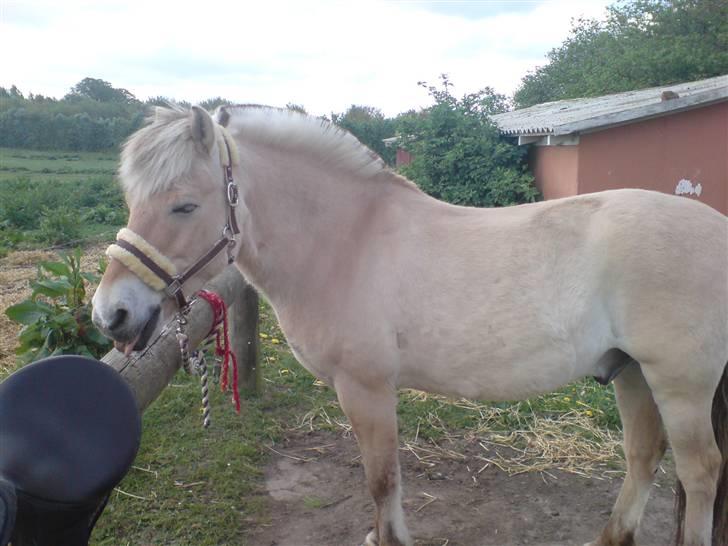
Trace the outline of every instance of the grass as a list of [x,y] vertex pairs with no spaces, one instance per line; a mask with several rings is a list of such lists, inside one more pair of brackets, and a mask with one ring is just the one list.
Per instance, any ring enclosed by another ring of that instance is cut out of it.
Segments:
[[117,160],[116,153],[77,153],[29,151],[0,148],[0,257],[13,249],[34,249],[111,238],[118,228],[126,223],[127,214],[121,192],[114,177]]
[[113,177],[117,167],[118,155],[112,152],[80,152],[42,151],[5,148],[0,148],[0,183],[6,180],[11,180],[20,176],[32,181],[46,181],[50,180],[59,181],[82,181],[101,176]]

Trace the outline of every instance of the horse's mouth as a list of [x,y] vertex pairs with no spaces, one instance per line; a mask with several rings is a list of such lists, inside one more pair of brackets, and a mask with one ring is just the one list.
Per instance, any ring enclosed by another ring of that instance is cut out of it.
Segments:
[[156,328],[161,312],[161,307],[157,306],[146,323],[137,336],[130,341],[126,342],[114,341],[114,347],[128,357],[132,351],[141,351],[146,347],[152,335]]

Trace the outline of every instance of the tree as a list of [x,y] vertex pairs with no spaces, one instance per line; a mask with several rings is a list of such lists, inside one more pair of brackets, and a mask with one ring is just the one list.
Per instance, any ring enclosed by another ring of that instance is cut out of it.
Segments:
[[413,154],[413,162],[402,169],[403,173],[414,180],[424,191],[437,198],[456,204],[475,206],[503,206],[536,201],[540,195],[533,184],[533,177],[528,173],[525,162],[526,151],[504,138],[490,119],[491,115],[505,111],[509,107],[506,97],[496,93],[488,87],[459,99],[452,95],[450,80],[443,74],[440,88],[421,82],[435,101],[435,105],[419,115],[408,114],[399,119],[399,130],[404,147]]
[[307,115],[308,113],[306,109],[303,105],[291,102],[288,102],[285,107],[286,109],[301,113],[302,114]]
[[606,20],[602,22],[592,19],[580,19],[573,26],[570,35],[564,43],[548,53],[549,63],[528,74],[513,97],[518,107],[525,107],[542,102],[587,96],[594,96],[711,77],[728,73],[728,3],[723,0],[635,0],[628,2],[621,1],[609,7]]
[[396,151],[385,146],[383,139],[395,136],[395,125],[393,120],[385,117],[383,113],[378,109],[370,106],[352,105],[346,112],[338,114],[332,112],[332,121],[339,126],[347,130],[355,136],[364,144],[376,153],[389,164],[393,164]]
[[214,111],[218,106],[225,105],[230,105],[234,104],[229,100],[221,97],[213,97],[215,98],[210,98],[203,101],[199,103],[199,106],[208,111]]
[[85,98],[101,102],[117,102],[126,104],[138,102],[134,95],[127,90],[122,88],[114,88],[109,82],[99,79],[87,77],[82,80],[74,86],[66,97],[68,99],[81,98]]

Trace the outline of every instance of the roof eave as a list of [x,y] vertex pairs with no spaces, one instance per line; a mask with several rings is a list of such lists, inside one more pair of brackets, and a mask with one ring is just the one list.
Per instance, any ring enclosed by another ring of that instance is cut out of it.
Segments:
[[728,99],[728,88],[719,88],[679,98],[659,102],[640,107],[607,114],[556,126],[553,129],[553,134],[558,136],[602,130],[616,126],[654,118],[708,106]]

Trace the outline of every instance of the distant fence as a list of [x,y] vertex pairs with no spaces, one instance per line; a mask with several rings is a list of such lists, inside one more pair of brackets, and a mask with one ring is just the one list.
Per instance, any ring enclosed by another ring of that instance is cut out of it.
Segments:
[[[206,285],[205,289],[219,294],[229,307],[230,335],[232,348],[237,356],[239,367],[239,383],[241,390],[250,393],[257,391],[259,387],[258,358],[258,296],[254,289],[247,283],[235,267],[230,266],[221,274]],[[181,366],[180,352],[173,325],[171,325],[167,335],[163,336],[139,358],[128,358],[118,351],[112,350],[103,357],[103,361],[119,371],[135,393],[141,413],[159,396]],[[190,348],[194,348],[202,342],[209,332],[213,321],[213,312],[211,307],[205,300],[199,299],[190,310],[186,332],[189,337]]]

